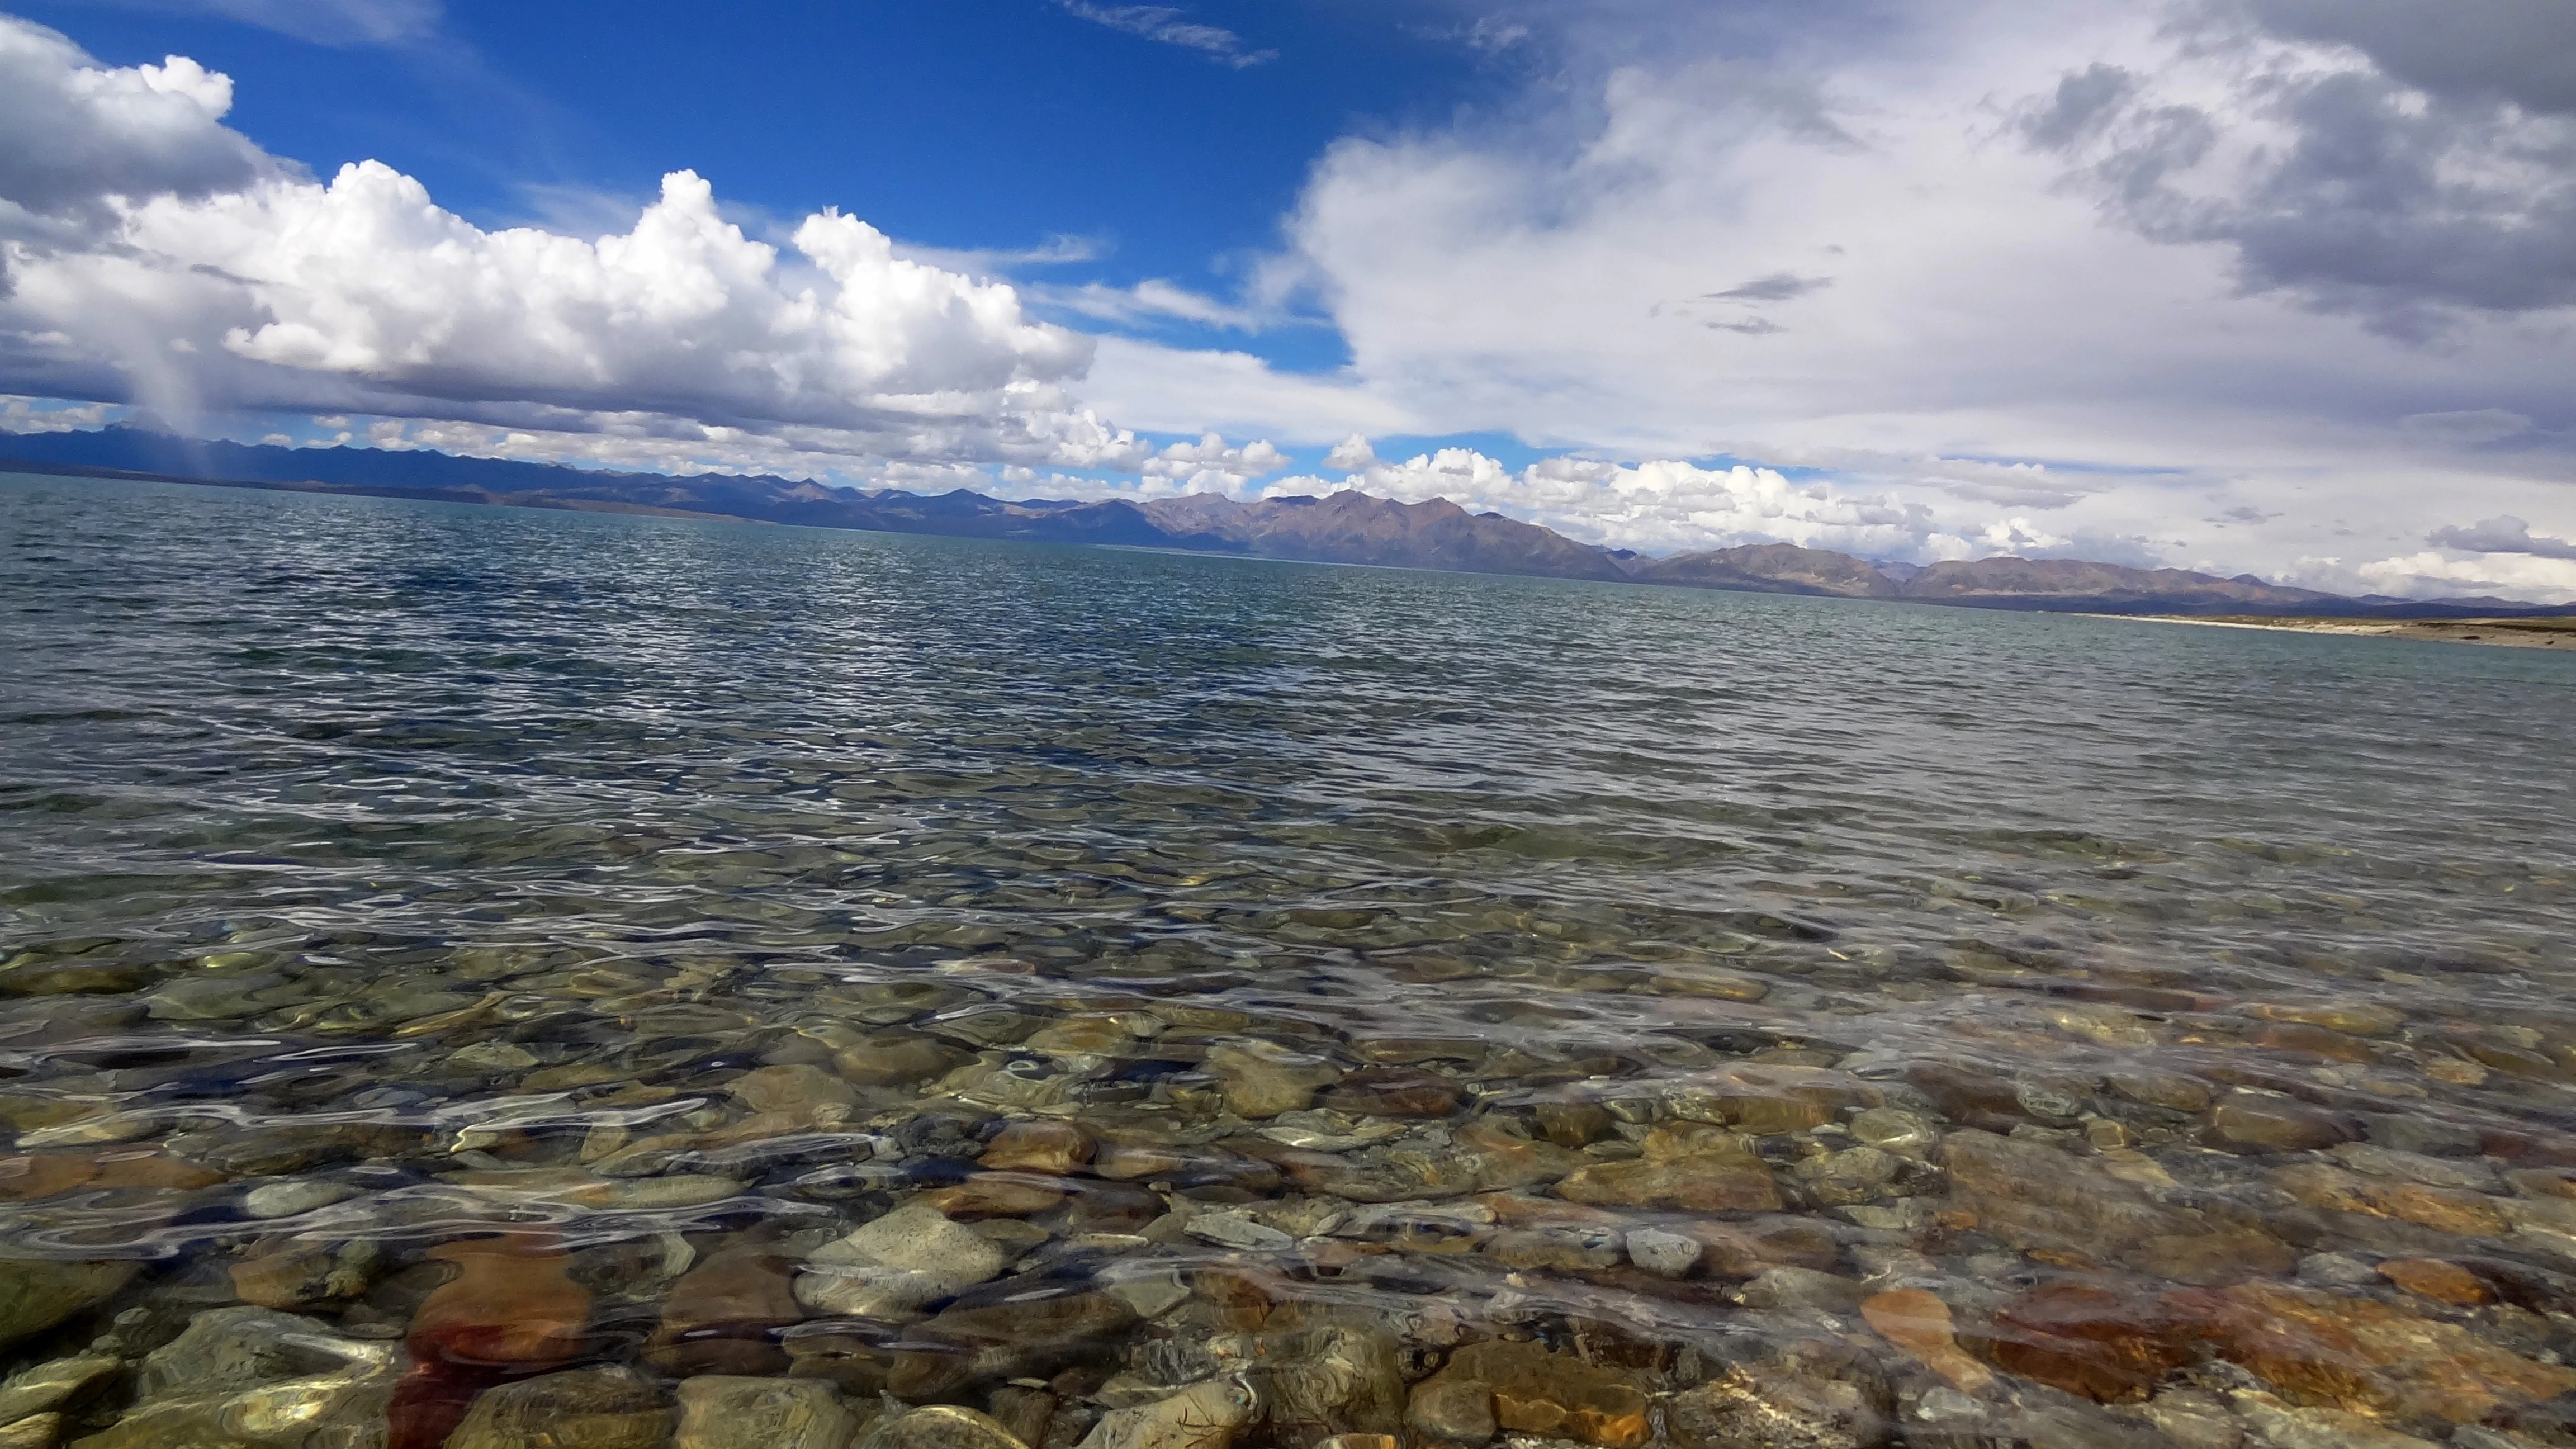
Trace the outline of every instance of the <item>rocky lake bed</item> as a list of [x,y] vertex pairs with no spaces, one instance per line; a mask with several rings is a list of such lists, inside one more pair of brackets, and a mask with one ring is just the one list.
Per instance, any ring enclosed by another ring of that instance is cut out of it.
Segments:
[[2566,661],[2543,651],[2357,650],[2297,636],[1522,582],[185,490],[61,493],[0,510],[0,610],[25,646],[0,660],[0,1449],[2095,1449],[2521,1449],[2576,1445],[2576,882]]

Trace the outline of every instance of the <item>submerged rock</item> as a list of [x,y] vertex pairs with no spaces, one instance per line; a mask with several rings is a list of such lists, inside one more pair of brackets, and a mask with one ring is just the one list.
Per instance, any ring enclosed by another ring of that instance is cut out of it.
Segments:
[[1769,1367],[1738,1367],[1725,1376],[1674,1396],[1665,1407],[1666,1437],[1678,1449],[1875,1449],[1889,1442],[1889,1424],[1861,1387],[1852,1383]]
[[0,1425],[10,1424],[73,1402],[85,1391],[122,1367],[122,1360],[106,1354],[90,1353],[24,1367],[0,1385]]
[[677,1388],[680,1418],[672,1449],[847,1449],[862,1427],[861,1417],[845,1405],[830,1385],[811,1379],[703,1376],[686,1379]]
[[772,1247],[752,1244],[718,1251],[677,1280],[665,1299],[660,1323],[646,1345],[646,1360],[660,1372],[675,1375],[748,1375],[784,1371],[789,1356],[772,1338],[773,1332],[806,1316],[792,1289],[797,1260]]
[[593,1295],[569,1277],[570,1257],[550,1238],[527,1233],[450,1242],[428,1250],[427,1259],[454,1265],[458,1273],[423,1300],[412,1321],[407,1341],[415,1358],[425,1362],[516,1367],[561,1364],[585,1351]]
[[802,1305],[817,1312],[881,1318],[902,1317],[999,1274],[1011,1256],[988,1239],[929,1206],[916,1203],[887,1214],[812,1254],[793,1286],[794,1296]]
[[1031,1449],[996,1420],[974,1410],[950,1406],[933,1406],[885,1414],[873,1422],[856,1442],[855,1449]]
[[1956,1340],[1950,1307],[1932,1293],[1918,1289],[1900,1289],[1872,1296],[1860,1304],[1861,1315],[1874,1331],[1964,1393],[1979,1393],[1993,1385],[1993,1373],[1966,1352]]
[[2046,1285],[2006,1304],[1994,1317],[1990,1350],[1993,1360],[2007,1371],[2105,1404],[2143,1401],[2165,1376],[2194,1357],[2187,1326],[2157,1300],[2139,1298],[2087,1283],[2067,1282]]
[[117,1294],[135,1275],[141,1265],[128,1262],[61,1262],[21,1259],[0,1260],[0,1349],[10,1348]]
[[310,1320],[253,1306],[200,1312],[179,1337],[146,1356],[137,1378],[138,1401],[108,1429],[78,1441],[75,1449],[309,1449],[364,1449],[385,1444],[387,1405],[406,1363],[393,1343],[344,1339]]
[[1227,1108],[1238,1116],[1258,1121],[1307,1108],[1318,1089],[1339,1081],[1343,1073],[1326,1060],[1256,1040],[1220,1045],[1209,1050],[1205,1067],[1218,1077]]
[[[1607,1449],[1633,1449],[1649,1438],[1648,1401],[1640,1385],[1626,1375],[1532,1343],[1495,1340],[1459,1348],[1439,1374],[1415,1388],[1406,1412],[1407,1422],[1436,1438],[1460,1437],[1490,1414],[1491,1422],[1505,1430],[1580,1441]],[[1488,1408],[1478,1410],[1479,1392]]]
[[650,1384],[632,1371],[616,1368],[595,1368],[554,1373],[493,1388],[478,1396],[446,1444],[446,1449],[651,1449],[663,1449],[672,1416]]
[[1694,1153],[1665,1159],[1602,1163],[1576,1170],[1557,1185],[1556,1192],[1577,1203],[1709,1213],[1776,1211],[1783,1205],[1776,1182],[1762,1159],[1740,1151]]
[[1258,1395],[1240,1378],[1211,1379],[1154,1403],[1107,1413],[1080,1442],[1080,1449],[1226,1449],[1239,1429],[1252,1421],[1259,1407]]

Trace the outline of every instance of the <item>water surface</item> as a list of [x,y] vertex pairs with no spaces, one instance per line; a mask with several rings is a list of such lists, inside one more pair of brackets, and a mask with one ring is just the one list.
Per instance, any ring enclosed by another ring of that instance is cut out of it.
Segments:
[[[1039,1445],[1069,1445],[1209,1383],[1242,1386],[1233,1439],[1303,1449],[1332,1431],[1462,1443],[1435,1384],[1560,1368],[1592,1417],[1509,1408],[1489,1434],[1719,1444],[1746,1403],[1945,1444],[2047,1418],[2160,1444],[2181,1413],[2288,1434],[2266,1415],[2351,1413],[2434,1438],[2463,1421],[2552,1433],[2576,1258],[2573,1164],[2576,662],[2547,653],[1920,607],[93,481],[0,477],[0,960],[0,1252],[92,1273],[64,1317],[0,1328],[26,1363],[93,1346],[130,1365],[244,1299],[376,1352],[342,1378],[394,1384],[395,1442],[435,1443],[470,1403],[567,1371],[659,1404],[710,1372],[832,1385],[854,1420],[895,1399],[985,1409]],[[475,1252],[584,1295],[569,1329],[494,1359],[440,1338],[439,1289]],[[2486,1389],[2445,1399],[2359,1346],[2258,1352],[2244,1343],[2360,1303]],[[884,1237],[829,1248],[899,1211],[968,1233],[1002,1259],[983,1280],[888,1289]],[[176,1369],[83,1391],[63,1434],[103,1431],[173,1393]],[[1333,1402],[1291,1371],[1340,1353],[1391,1384]],[[766,1284],[769,1308],[690,1318],[725,1264]],[[381,1436],[386,1407],[340,1384],[323,1417]]]

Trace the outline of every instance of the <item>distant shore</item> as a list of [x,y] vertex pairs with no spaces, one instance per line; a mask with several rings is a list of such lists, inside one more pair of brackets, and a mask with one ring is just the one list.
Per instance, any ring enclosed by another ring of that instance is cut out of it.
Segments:
[[2380,619],[2337,617],[2193,616],[2162,614],[2129,615],[2097,614],[2091,616],[2199,626],[2485,644],[2506,647],[2576,650],[2576,618],[2554,617],[2434,619]]

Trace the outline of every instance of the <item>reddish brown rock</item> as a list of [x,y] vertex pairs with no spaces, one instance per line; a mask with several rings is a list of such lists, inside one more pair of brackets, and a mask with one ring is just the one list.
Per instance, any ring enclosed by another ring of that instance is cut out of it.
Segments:
[[2576,1389],[2576,1370],[2526,1359],[2476,1337],[2471,1331],[2373,1300],[2352,1298],[2276,1283],[2253,1283],[2214,1293],[2185,1289],[2168,1299],[2176,1314],[2188,1316],[2221,1356],[2253,1373],[2295,1402],[2372,1415],[2437,1417],[2456,1423],[2475,1423],[2512,1408],[2543,1402]]
[[2392,1259],[2378,1265],[2378,1272],[2400,1287],[2424,1297],[2455,1306],[2472,1306],[2491,1301],[2494,1296],[2480,1277],[2457,1265],[2436,1259]]
[[2159,1302],[2087,1283],[2067,1282],[2047,1285],[2014,1300],[1996,1315],[1992,1328],[1992,1358],[2009,1372],[2107,1404],[2143,1401],[2162,1378],[2192,1359],[2184,1325]]
[[658,1371],[677,1378],[698,1375],[763,1375],[784,1372],[790,1360],[771,1334],[806,1317],[791,1291],[798,1260],[760,1244],[719,1250],[675,1282],[665,1300],[660,1324],[647,1342],[645,1359]]
[[407,1343],[419,1362],[524,1367],[561,1364],[585,1352],[592,1295],[568,1276],[569,1256],[547,1235],[511,1234],[442,1244],[425,1254],[429,1259],[454,1265],[458,1275],[428,1294],[414,1316]]
[[1977,1393],[1992,1385],[1993,1373],[1963,1350],[1956,1340],[1951,1310],[1941,1299],[1922,1289],[1902,1289],[1876,1295],[1862,1302],[1860,1312],[1870,1327],[1894,1346],[1916,1359],[1962,1392]]
[[1407,1411],[1408,1423],[1430,1437],[1461,1442],[1482,1442],[1471,1437],[1480,1426],[1490,1438],[1494,1426],[1521,1433],[1575,1440],[1609,1449],[1634,1449],[1650,1437],[1647,1396],[1630,1376],[1530,1342],[1489,1341],[1458,1349],[1442,1372],[1415,1389]]

